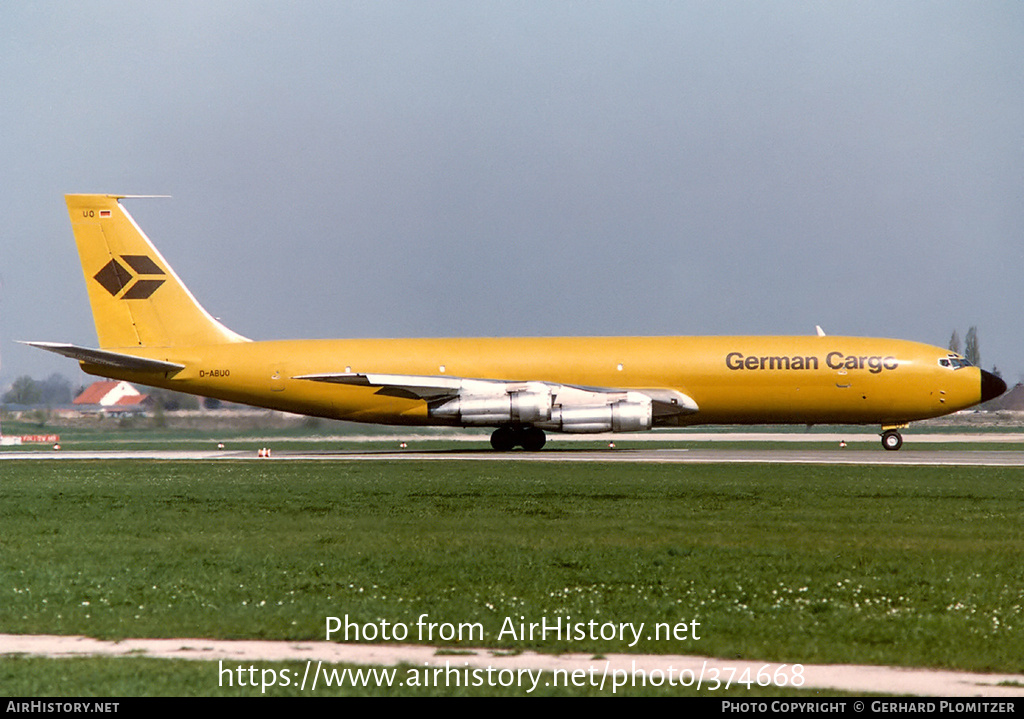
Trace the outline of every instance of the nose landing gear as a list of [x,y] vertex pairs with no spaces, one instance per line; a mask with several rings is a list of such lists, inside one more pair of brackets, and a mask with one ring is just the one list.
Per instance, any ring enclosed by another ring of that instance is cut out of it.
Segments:
[[901,447],[903,442],[902,437],[898,431],[894,429],[888,429],[883,431],[881,438],[882,445],[885,450],[894,451],[899,450]]

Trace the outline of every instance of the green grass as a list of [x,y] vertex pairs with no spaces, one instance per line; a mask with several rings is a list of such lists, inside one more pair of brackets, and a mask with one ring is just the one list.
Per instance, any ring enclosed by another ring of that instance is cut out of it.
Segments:
[[[214,638],[324,639],[327,616],[346,617],[359,625],[403,624],[415,643],[416,619],[482,626],[483,637],[462,644],[545,651],[678,653],[799,663],[873,663],[1008,672],[1024,672],[1024,470],[993,468],[539,464],[499,461],[470,463],[65,461],[3,462],[0,469],[0,632],[80,634],[106,638],[195,636]],[[561,619],[575,622],[700,623],[699,640],[619,640],[497,637],[504,624]]]

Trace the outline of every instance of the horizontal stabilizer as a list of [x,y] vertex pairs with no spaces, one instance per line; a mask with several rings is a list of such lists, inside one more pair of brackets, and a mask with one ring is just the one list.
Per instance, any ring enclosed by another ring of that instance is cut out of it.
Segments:
[[163,373],[181,371],[185,366],[181,364],[151,359],[105,350],[87,348],[65,343],[39,342],[20,342],[23,344],[53,352],[85,363],[134,371]]

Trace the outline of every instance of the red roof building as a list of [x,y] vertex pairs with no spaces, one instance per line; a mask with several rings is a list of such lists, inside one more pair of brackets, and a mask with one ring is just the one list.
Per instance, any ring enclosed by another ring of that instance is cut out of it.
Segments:
[[73,400],[73,404],[83,409],[91,405],[106,414],[131,413],[144,411],[144,405],[150,396],[141,393],[133,386],[127,382],[107,380],[95,382],[84,390],[80,395]]

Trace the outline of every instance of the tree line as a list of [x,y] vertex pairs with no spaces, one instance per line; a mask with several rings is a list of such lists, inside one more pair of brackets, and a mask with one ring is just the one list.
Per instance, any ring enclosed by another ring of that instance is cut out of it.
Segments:
[[20,376],[13,383],[11,389],[4,393],[2,399],[3,403],[28,406],[44,405],[49,407],[70,404],[78,392],[74,391],[70,380],[58,373],[54,373],[44,380],[35,380],[27,375]]
[[[981,367],[981,358],[977,328],[976,326],[971,326],[968,330],[962,346],[959,334],[955,328],[953,331],[947,348],[952,352],[962,356],[974,366]],[[992,373],[1001,377],[1001,375],[997,367],[993,366]]]
[[[43,380],[37,380],[27,375],[23,375],[14,380],[11,387],[0,399],[3,404],[37,407],[57,407],[71,404],[74,399],[86,388],[82,387],[74,388],[70,380],[59,373],[55,373]],[[136,386],[140,392],[150,395],[154,401],[154,407],[164,410],[171,411],[182,409],[199,409],[199,400],[194,396],[166,390],[141,386]]]

